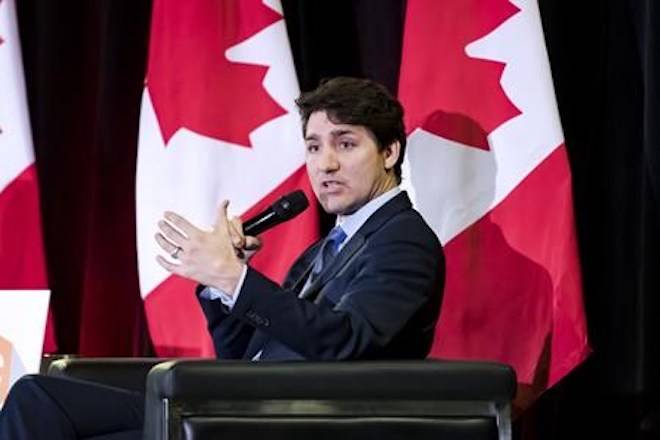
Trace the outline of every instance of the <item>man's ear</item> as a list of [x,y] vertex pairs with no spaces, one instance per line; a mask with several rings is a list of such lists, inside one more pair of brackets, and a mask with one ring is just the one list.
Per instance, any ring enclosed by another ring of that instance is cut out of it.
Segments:
[[400,154],[401,146],[399,141],[393,141],[390,145],[383,149],[382,153],[384,158],[385,169],[389,171],[389,170],[393,169],[397,162],[399,158]]

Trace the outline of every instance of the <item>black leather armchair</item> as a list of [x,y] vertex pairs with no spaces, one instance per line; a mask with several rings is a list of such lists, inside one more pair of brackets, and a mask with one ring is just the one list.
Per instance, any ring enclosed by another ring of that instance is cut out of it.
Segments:
[[191,360],[174,360],[160,363],[155,359],[64,359],[51,363],[48,374],[75,377],[122,387],[121,377],[126,378],[125,388],[140,389],[148,368],[153,365],[146,381],[146,403],[145,440],[181,439],[192,440],[215,439],[313,439],[376,438],[380,440],[399,439],[511,439],[510,405],[516,390],[515,374],[509,367],[499,364],[480,362],[412,361],[314,363],[310,362],[226,362]]

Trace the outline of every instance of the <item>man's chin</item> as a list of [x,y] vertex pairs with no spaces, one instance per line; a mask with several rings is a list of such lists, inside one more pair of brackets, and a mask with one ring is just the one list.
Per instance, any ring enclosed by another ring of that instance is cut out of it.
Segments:
[[321,205],[326,213],[328,214],[335,215],[340,215],[341,213],[341,209],[333,204],[327,204],[321,203]]
[[333,215],[347,215],[351,214],[357,210],[354,206],[346,203],[343,203],[337,200],[321,200],[320,203],[326,213]]

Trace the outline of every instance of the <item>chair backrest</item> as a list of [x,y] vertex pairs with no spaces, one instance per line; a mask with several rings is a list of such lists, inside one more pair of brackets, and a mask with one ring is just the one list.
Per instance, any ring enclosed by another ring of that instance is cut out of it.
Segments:
[[148,375],[146,409],[145,440],[179,439],[194,440],[216,439],[311,439],[376,438],[380,440],[403,439],[509,439],[511,435],[510,406],[516,387],[515,374],[510,367],[496,363],[433,361],[337,362],[329,363],[294,362],[284,363],[257,362],[173,361],[157,364]]

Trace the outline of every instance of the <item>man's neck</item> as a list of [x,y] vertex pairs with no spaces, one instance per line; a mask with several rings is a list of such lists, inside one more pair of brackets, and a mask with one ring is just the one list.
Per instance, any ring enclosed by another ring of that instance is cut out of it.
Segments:
[[372,199],[353,213],[346,215],[338,215],[336,224],[341,226],[344,231],[347,235],[347,239],[343,242],[346,243],[368,219],[373,213],[401,192],[400,186],[395,186],[376,197]]

